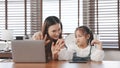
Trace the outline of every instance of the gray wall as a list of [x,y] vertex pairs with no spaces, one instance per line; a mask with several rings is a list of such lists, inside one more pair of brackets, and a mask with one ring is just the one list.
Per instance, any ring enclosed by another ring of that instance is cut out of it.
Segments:
[[120,50],[103,50],[105,51],[105,55],[104,60],[105,60],[118,61],[120,61]]

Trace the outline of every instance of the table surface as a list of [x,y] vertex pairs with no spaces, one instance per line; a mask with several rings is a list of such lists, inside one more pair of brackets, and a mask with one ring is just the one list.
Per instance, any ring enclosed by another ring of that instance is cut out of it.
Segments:
[[4,52],[0,51],[0,59],[7,59],[12,58],[12,53],[10,52],[6,52],[2,51]]
[[0,68],[120,68],[120,61],[108,61],[96,62],[90,61],[92,62],[82,63],[70,63],[67,61],[51,61],[47,63],[15,63],[11,61],[7,62],[0,62]]

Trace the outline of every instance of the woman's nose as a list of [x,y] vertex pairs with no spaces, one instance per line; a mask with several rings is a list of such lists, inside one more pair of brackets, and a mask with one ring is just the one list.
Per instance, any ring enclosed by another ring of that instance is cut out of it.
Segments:
[[56,35],[59,35],[61,33],[57,32]]
[[58,31],[57,30],[56,35],[60,35],[60,32]]

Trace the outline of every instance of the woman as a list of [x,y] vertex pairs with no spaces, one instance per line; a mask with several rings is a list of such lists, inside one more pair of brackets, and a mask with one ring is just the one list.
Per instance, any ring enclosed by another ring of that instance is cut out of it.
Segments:
[[67,49],[65,48],[61,49],[60,53],[59,51],[59,60],[71,60],[71,59],[76,61],[79,60],[89,60],[98,61],[102,61],[104,57],[104,52],[102,48],[102,43],[97,39],[93,39],[93,33],[92,32],[88,27],[84,26],[79,26],[81,27],[76,28],[75,32],[76,44],[74,49]]
[[53,59],[57,59],[58,57],[58,53],[63,46],[64,48],[64,40],[62,38],[62,24],[60,20],[55,16],[50,16],[46,18],[43,25],[42,32],[40,32],[40,31],[34,34],[33,37],[34,40],[45,40],[45,45],[46,51],[48,54],[49,58],[47,59],[51,59],[51,55]]

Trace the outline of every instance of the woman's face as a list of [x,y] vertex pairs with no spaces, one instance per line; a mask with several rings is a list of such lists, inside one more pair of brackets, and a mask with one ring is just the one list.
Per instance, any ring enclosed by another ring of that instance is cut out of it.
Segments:
[[87,47],[87,39],[89,39],[89,36],[82,33],[84,32],[77,30],[75,34],[76,34],[76,43],[78,46],[82,46],[86,45]]
[[51,38],[56,40],[60,38],[59,37],[62,31],[61,28],[60,24],[56,24],[51,26],[48,28],[48,33]]

